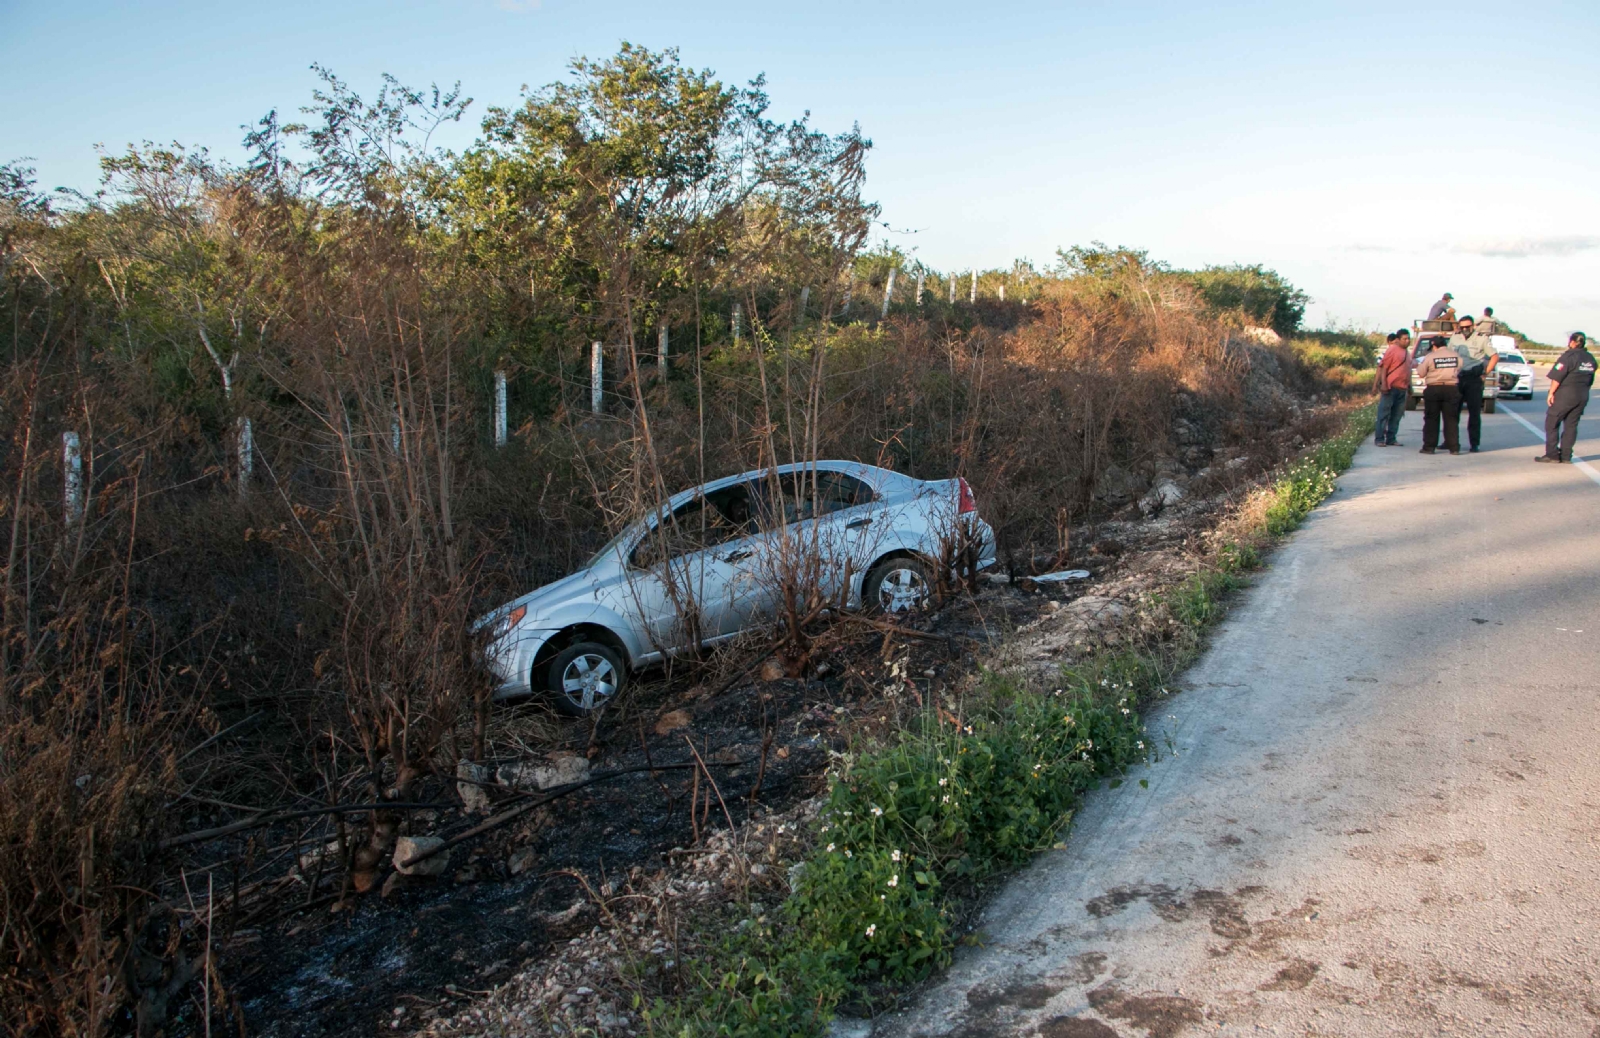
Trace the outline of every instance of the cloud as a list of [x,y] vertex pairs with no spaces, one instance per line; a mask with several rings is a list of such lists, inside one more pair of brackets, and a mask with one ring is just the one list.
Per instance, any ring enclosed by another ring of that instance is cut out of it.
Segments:
[[1389,253],[1399,251],[1392,246],[1376,244],[1363,244],[1359,243],[1346,246],[1347,251],[1360,252]]
[[1492,258],[1562,257],[1600,248],[1600,236],[1584,235],[1575,235],[1456,245],[1456,251]]

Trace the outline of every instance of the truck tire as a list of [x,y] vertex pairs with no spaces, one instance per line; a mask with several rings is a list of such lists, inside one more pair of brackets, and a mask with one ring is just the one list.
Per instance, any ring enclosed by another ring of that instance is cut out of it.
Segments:
[[1497,398],[1489,398],[1484,401],[1483,408],[1483,412],[1487,414],[1494,414],[1496,411]]

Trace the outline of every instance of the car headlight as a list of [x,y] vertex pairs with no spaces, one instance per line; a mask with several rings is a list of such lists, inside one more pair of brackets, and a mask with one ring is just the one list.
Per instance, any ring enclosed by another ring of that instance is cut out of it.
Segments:
[[515,628],[526,617],[527,607],[524,605],[513,608],[498,625],[495,633],[496,637],[504,636]]

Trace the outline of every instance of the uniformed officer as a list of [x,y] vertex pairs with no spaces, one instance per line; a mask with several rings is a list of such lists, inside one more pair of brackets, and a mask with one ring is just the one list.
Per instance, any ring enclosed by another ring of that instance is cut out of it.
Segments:
[[1484,380],[1494,372],[1499,360],[1487,334],[1477,333],[1472,315],[1463,315],[1457,325],[1457,333],[1450,338],[1450,345],[1462,358],[1459,382],[1461,405],[1467,412],[1467,428],[1470,452],[1479,452],[1484,386]]
[[1459,420],[1460,400],[1459,379],[1462,361],[1460,356],[1443,336],[1430,338],[1430,347],[1418,362],[1417,373],[1424,385],[1423,400],[1425,410],[1422,453],[1435,454],[1440,438],[1440,423],[1443,418],[1444,444],[1452,455],[1459,454]]
[[1550,370],[1551,387],[1547,395],[1548,408],[1545,420],[1546,444],[1545,453],[1534,460],[1543,463],[1570,462],[1577,437],[1577,427],[1587,403],[1596,372],[1596,358],[1588,351],[1586,334],[1575,331],[1570,337],[1568,347]]

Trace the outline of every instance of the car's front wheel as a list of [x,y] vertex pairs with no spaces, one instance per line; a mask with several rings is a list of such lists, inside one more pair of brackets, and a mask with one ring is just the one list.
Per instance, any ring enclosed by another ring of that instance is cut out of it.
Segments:
[[577,717],[587,716],[602,708],[620,692],[626,680],[625,664],[619,652],[610,646],[598,642],[582,641],[568,646],[549,662],[547,683],[556,707],[562,713]]
[[932,594],[931,574],[926,565],[918,559],[910,557],[898,557],[885,560],[873,568],[868,574],[863,589],[863,602],[868,610],[889,614],[903,614],[919,610],[925,606]]

